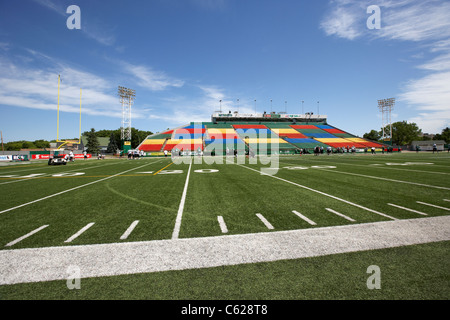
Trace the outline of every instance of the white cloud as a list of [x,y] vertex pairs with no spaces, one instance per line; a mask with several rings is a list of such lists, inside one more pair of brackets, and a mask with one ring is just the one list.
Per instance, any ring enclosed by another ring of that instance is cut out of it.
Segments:
[[135,77],[137,84],[142,87],[154,91],[161,91],[171,87],[181,88],[184,84],[184,81],[177,79],[172,78],[168,76],[163,72],[159,71],[155,71],[150,68],[146,66],[139,65],[135,65],[125,62],[120,62],[123,71]]
[[[82,88],[82,114],[116,117],[121,117],[121,109],[116,96],[110,94],[112,89],[106,80],[99,77],[88,72],[77,70],[71,67],[52,60],[54,67],[46,67],[38,69],[25,65],[18,65],[4,58],[0,58],[0,100],[2,105],[24,108],[29,108],[45,110],[56,110],[58,101],[58,73],[61,73],[60,92],[60,111],[78,113],[80,102],[80,88]],[[143,116],[138,114],[139,118]]]
[[[421,78],[409,80],[403,87],[398,99],[417,109],[418,115],[409,117],[408,121],[416,122],[425,131],[432,133],[437,133],[450,124],[450,92],[449,88],[450,78],[450,22],[450,2],[435,0],[407,0],[399,1],[381,0],[376,2],[368,1],[335,0],[330,2],[330,13],[325,16],[320,25],[326,34],[330,36],[335,36],[349,40],[364,39],[370,40],[375,39],[387,41],[406,41],[416,43],[423,49],[429,47],[429,53],[436,53],[441,54],[422,64],[417,67],[428,73]],[[367,6],[377,4],[381,9],[381,30],[369,30],[366,26],[366,21],[369,16],[366,12]],[[421,51],[420,54],[424,57],[428,56]],[[416,53],[413,57],[417,57]]]

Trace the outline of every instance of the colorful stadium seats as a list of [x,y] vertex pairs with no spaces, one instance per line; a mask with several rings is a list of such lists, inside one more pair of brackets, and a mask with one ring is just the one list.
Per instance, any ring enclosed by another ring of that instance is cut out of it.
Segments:
[[207,122],[203,123],[192,123],[186,126],[149,136],[140,144],[139,149],[148,152],[160,152],[164,150],[171,151],[175,149],[182,151],[195,151],[202,150],[208,153],[213,152],[219,155],[232,154],[234,150],[238,150],[240,155],[250,149],[258,153],[265,153],[269,154],[273,152],[288,153],[293,153],[300,149],[312,151],[317,146],[326,149],[329,145],[333,148],[350,148],[355,147],[359,149],[372,148],[383,148],[381,144],[357,137],[330,125],[322,123],[297,124],[290,122],[269,122],[265,123],[237,122],[216,123]]

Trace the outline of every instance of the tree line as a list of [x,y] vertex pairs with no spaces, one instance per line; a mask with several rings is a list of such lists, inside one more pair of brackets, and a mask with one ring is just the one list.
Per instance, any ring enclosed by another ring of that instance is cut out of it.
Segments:
[[[406,121],[400,121],[392,124],[392,141],[393,145],[410,145],[412,141],[440,140],[444,140],[447,144],[450,143],[450,128],[448,127],[442,130],[442,132],[434,135],[434,137],[424,136],[421,130],[416,123],[409,123]],[[369,132],[364,134],[362,138],[368,139],[374,141],[382,142],[382,130],[372,130]],[[390,128],[386,126],[385,131],[389,132]]]
[[[110,137],[110,142],[108,146],[108,153],[115,153],[121,146],[121,129],[111,130],[102,130],[96,131],[93,127],[91,130],[83,132],[82,135],[86,136],[88,141],[87,144],[91,143],[91,150],[95,151],[94,154],[99,151],[99,146],[97,137]],[[23,140],[4,143],[3,146],[4,151],[19,151],[22,149],[50,149],[50,143],[54,143],[57,141],[55,140],[46,141],[48,140],[39,139],[41,140],[29,141]],[[147,131],[131,128],[132,135],[131,146],[134,150],[148,135],[153,134],[151,131]],[[78,138],[74,138],[73,140],[78,140]]]

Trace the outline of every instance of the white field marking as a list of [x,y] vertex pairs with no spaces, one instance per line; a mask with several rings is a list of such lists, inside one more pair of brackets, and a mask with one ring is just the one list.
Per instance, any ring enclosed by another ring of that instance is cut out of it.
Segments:
[[448,199],[442,199],[445,201],[450,202],[450,200]]
[[160,240],[82,245],[73,245],[13,250],[0,250],[0,285],[4,285],[62,280],[66,281],[68,276],[66,266],[77,265],[82,271],[82,278],[89,278],[135,274],[141,274],[167,271],[196,269],[298,259],[304,258],[391,248],[450,240],[450,215],[443,216],[396,220],[318,228],[311,228],[274,232],[261,232],[257,233],[183,239],[178,241]]
[[325,208],[326,210],[335,214],[342,217],[347,220],[353,222],[357,221],[345,215],[334,210],[329,208]]
[[[429,171],[410,169],[401,168],[395,167],[390,167],[385,165],[384,163],[380,164],[363,164],[365,165],[351,163],[339,162],[338,165],[357,166],[362,167],[373,166],[377,165],[377,168],[391,170],[405,171],[412,172],[416,172],[434,174],[446,175],[450,175],[450,173],[439,172]],[[313,159],[321,162],[326,162],[324,163],[328,162],[323,160],[318,159]],[[290,159],[290,161],[295,160],[297,159]],[[332,164],[336,165],[336,162]],[[436,166],[440,166],[438,165],[433,165]]]
[[[394,220],[398,220],[398,219],[377,211],[363,206],[335,196],[304,186],[285,179],[275,176],[271,176],[263,173],[257,170],[243,166],[244,165],[238,165],[240,166],[253,171],[260,173],[261,175],[265,175],[274,178],[291,184],[305,189],[331,198],[348,204],[359,208],[368,211],[385,217]],[[336,171],[331,171],[334,172]]]
[[130,169],[114,175],[94,181],[83,185],[68,189],[48,196],[32,201],[26,203],[18,206],[14,207],[1,211],[0,210],[0,214],[20,208],[34,203],[54,197],[71,191],[91,185],[105,180],[110,179],[128,172],[131,171],[138,169],[147,165],[161,161],[161,160],[154,162],[140,166],[139,167]]
[[268,222],[268,221],[265,217],[258,213],[258,214],[255,215],[264,223],[264,224],[267,228],[271,230],[275,228]]
[[[47,177],[51,175],[53,173],[46,173],[42,174],[33,174],[36,176],[30,176],[32,175],[20,177],[15,177],[16,180],[0,183],[0,185],[13,183],[30,180],[43,177]],[[89,169],[105,166],[116,164],[119,164],[117,163],[107,163],[109,164],[105,164],[96,166],[92,166],[85,168],[79,168],[71,170],[67,170],[63,173],[77,171],[80,169],[86,170]],[[43,168],[37,168],[40,169],[45,169],[45,167]]]
[[434,207],[445,210],[450,211],[450,208],[442,207],[443,206],[438,206],[433,204],[425,203],[420,201],[416,201],[417,203],[429,206]]
[[388,205],[399,208],[405,210],[416,213],[423,215],[427,215],[428,214],[419,211],[408,208],[393,204],[389,203],[387,203]]
[[139,220],[137,220],[133,222],[125,232],[120,238],[122,240],[124,240],[128,238],[128,237],[134,229],[139,222]]
[[316,225],[316,223],[303,215],[300,213],[294,210],[295,211],[291,211],[299,217],[307,222],[311,225]]
[[420,183],[411,182],[398,180],[373,176],[366,175],[354,173],[344,172],[332,170],[322,169],[317,169],[320,170],[330,172],[338,173],[356,176],[381,180],[393,182],[408,184],[426,187],[430,188],[434,188],[446,190],[450,190],[450,188],[438,186],[429,185]]
[[5,245],[6,246],[12,246],[17,243],[29,237],[45,228],[49,226],[50,225],[44,225],[40,227],[21,237]]
[[217,218],[221,229],[222,233],[228,233],[228,230],[226,225],[222,216],[218,216]]
[[68,243],[70,243],[71,242],[78,237],[87,230],[95,224],[93,223],[89,223],[84,227],[65,241],[63,242]]
[[188,186],[191,169],[192,163],[192,159],[191,159],[185,184],[183,191],[182,196],[179,207],[173,232],[172,236],[172,240],[178,239],[180,230],[182,217]]

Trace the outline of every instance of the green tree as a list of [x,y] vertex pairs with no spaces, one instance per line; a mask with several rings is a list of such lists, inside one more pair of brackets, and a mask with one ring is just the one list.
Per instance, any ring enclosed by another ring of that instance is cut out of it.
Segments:
[[117,149],[119,149],[115,136],[114,132],[112,131],[111,130],[109,143],[107,147],[107,153],[116,153]]
[[[422,132],[419,128],[416,123],[409,123],[406,121],[399,121],[401,122],[396,122],[392,124],[392,141],[394,145],[409,145],[412,141],[417,140],[421,140],[420,136],[421,136]],[[385,130],[389,130],[389,127],[386,127]]]
[[369,133],[365,133],[363,136],[364,139],[373,140],[371,141],[376,141],[380,140],[381,136],[380,132],[379,132],[375,130],[371,130]]
[[92,154],[96,154],[98,153],[100,148],[99,147],[100,145],[94,128],[93,127],[90,131],[86,132],[86,136],[87,142],[86,146],[87,148],[87,152]]
[[436,134],[434,138],[434,140],[444,140],[447,144],[450,143],[450,128],[448,127],[446,127],[442,132],[441,134]]

